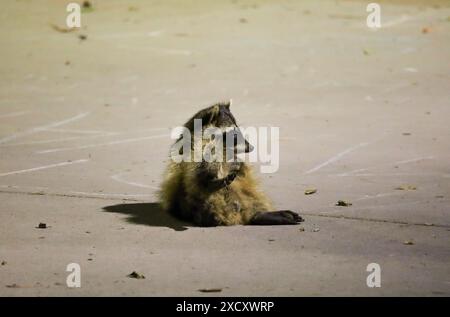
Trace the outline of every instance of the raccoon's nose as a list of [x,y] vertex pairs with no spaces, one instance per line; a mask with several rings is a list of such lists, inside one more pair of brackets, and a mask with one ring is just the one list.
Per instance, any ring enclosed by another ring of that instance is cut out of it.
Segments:
[[254,147],[247,141],[245,141],[245,152],[248,153],[253,151],[254,149]]

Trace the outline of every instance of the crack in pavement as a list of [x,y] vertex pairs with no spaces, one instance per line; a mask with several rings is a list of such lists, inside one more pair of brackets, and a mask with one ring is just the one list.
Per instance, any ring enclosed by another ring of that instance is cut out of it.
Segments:
[[[126,197],[121,197],[107,196],[107,194],[102,194],[102,195],[93,193],[91,194],[69,193],[53,193],[41,191],[36,191],[30,192],[26,191],[0,190],[0,194],[14,194],[36,196],[46,196],[61,197],[72,198],[91,199],[114,200],[124,201],[143,202],[148,202],[148,200]],[[301,215],[304,216],[341,219],[346,220],[351,220],[373,222],[393,224],[406,225],[418,226],[427,227],[450,228],[450,225],[440,224],[432,224],[412,222],[408,222],[399,220],[395,220],[381,219],[361,217],[338,215],[322,214],[306,213],[302,212]]]
[[[116,197],[93,193],[91,194],[84,194],[73,192],[75,193],[55,193],[40,191],[31,191],[33,192],[6,190],[0,190],[0,194],[17,194],[35,196],[51,196],[56,197],[79,198],[95,199],[110,200],[128,201],[143,202],[147,202],[147,200],[140,199],[136,198],[132,198],[124,196],[125,197]],[[152,195],[145,195],[150,197]]]
[[450,225],[440,224],[434,224],[436,223],[431,224],[414,222],[409,222],[398,220],[394,220],[382,219],[362,217],[349,216],[339,215],[321,214],[305,213],[301,213],[301,215],[313,216],[317,217],[334,218],[348,220],[356,220],[374,222],[387,223],[392,224],[409,225],[429,227],[450,228]]

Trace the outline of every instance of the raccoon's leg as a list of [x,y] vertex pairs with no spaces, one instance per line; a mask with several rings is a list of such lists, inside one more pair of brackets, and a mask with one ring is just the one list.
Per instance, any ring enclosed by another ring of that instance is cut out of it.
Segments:
[[217,190],[227,186],[231,184],[237,175],[233,173],[229,174],[226,177],[222,178],[217,178],[213,177],[209,179],[205,185],[210,189]]
[[214,205],[210,200],[210,198],[202,196],[193,195],[187,197],[186,205],[186,209],[191,211],[192,218],[191,220],[195,225],[203,227],[211,227],[220,225],[218,217],[218,213]]
[[253,217],[250,220],[249,225],[289,225],[298,224],[305,220],[296,213],[289,210],[280,210],[282,211],[263,212],[259,212],[255,213]]
[[200,212],[202,213],[195,213],[193,219],[195,224],[202,227],[213,227],[221,225],[220,221],[218,219],[214,213],[204,212]]
[[206,227],[219,226],[227,226],[245,224],[244,216],[240,211],[239,213],[240,205],[236,204],[229,205],[228,202],[224,201],[222,195],[220,195],[219,199],[213,199],[200,205],[195,209],[196,211],[194,214],[194,221],[197,225]]
[[199,180],[202,185],[207,188],[214,191],[218,190],[231,184],[237,176],[237,172],[234,171],[229,173],[224,177],[219,177],[217,172],[218,168],[214,165],[210,163],[209,169],[202,167],[206,164],[202,162],[201,168],[198,169],[197,174]]

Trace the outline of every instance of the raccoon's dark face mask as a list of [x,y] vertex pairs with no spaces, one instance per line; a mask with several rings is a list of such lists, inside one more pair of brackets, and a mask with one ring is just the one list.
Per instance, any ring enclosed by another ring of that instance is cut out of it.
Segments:
[[[230,149],[235,154],[253,152],[254,147],[244,138],[230,109],[231,101],[224,102],[220,102],[214,105],[200,111],[191,118],[185,125],[192,133],[194,126],[194,119],[201,119],[203,126],[213,126],[223,130],[223,142],[224,150]],[[229,139],[228,144],[227,143],[227,138]]]
[[233,151],[235,153],[233,154],[247,153],[251,152],[255,149],[254,148],[244,137],[241,132],[239,128],[235,127],[237,128],[234,128],[230,129],[223,133],[223,139],[224,149]]
[[219,112],[215,120],[215,124],[220,127],[226,130],[223,134],[223,143],[225,148],[233,148],[235,154],[244,153],[248,153],[253,151],[254,147],[246,140],[242,134],[230,109],[231,102],[219,104]]

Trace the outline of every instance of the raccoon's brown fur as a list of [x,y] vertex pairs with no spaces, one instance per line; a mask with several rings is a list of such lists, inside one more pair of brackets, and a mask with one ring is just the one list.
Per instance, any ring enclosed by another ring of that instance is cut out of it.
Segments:
[[[171,160],[165,174],[160,193],[160,201],[163,209],[187,221],[191,221],[200,226],[207,226],[249,224],[294,224],[302,221],[301,217],[290,211],[269,212],[272,208],[270,201],[259,189],[250,166],[243,162],[183,162],[177,163]],[[220,128],[237,127],[236,121],[230,111],[230,102],[216,104],[200,111],[189,120],[184,126],[190,130],[193,136],[194,119],[202,119],[203,130],[211,126]],[[250,146],[245,139],[246,146]]]

